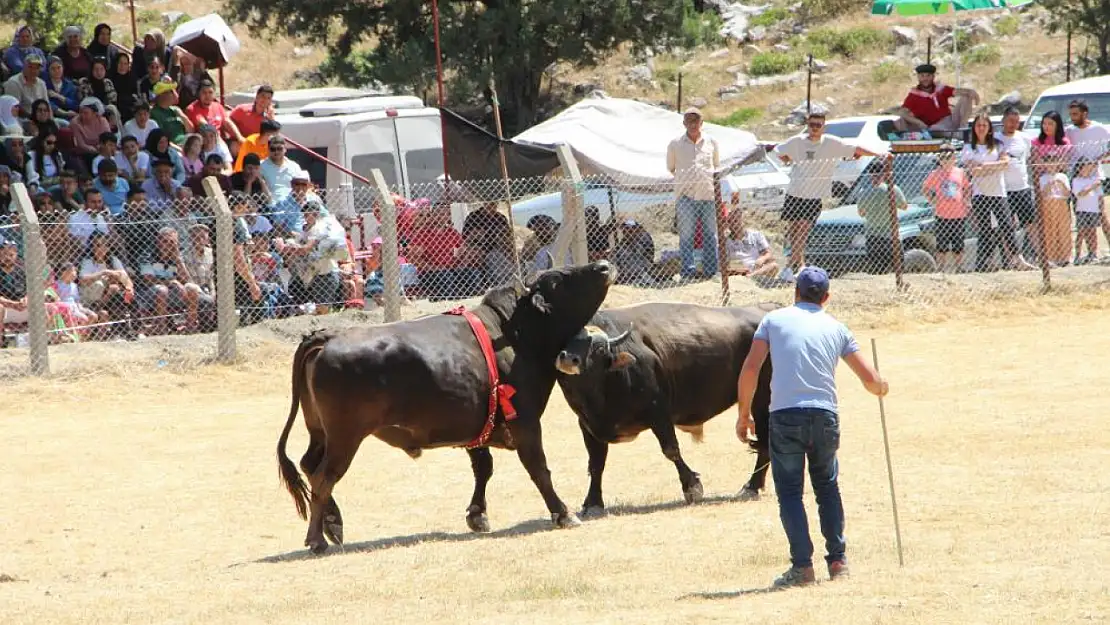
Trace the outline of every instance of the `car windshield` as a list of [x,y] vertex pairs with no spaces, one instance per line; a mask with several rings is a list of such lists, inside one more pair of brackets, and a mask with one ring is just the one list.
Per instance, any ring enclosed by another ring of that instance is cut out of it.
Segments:
[[1089,108],[1089,118],[1094,121],[1105,124],[1110,124],[1110,92],[1100,94],[1080,94],[1049,96],[1041,98],[1030,112],[1024,128],[1028,130],[1040,130],[1042,118],[1048,111],[1055,111],[1060,114],[1066,125],[1070,124],[1068,106],[1071,101],[1078,99],[1085,100]]
[[825,133],[842,138],[859,138],[866,123],[865,121],[853,121],[851,122],[835,122],[827,123],[825,127]]
[[[937,167],[938,162],[936,156],[929,154],[896,155],[893,165],[895,184],[900,188],[910,204],[919,204],[928,203],[922,192],[923,182],[930,172]],[[844,203],[849,205],[856,204],[870,191],[874,188],[872,175],[864,174],[858,178],[848,195]]]

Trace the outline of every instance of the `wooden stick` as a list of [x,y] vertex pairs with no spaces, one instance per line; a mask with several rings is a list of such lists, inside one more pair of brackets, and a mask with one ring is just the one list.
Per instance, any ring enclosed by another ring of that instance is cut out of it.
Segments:
[[[889,445],[889,441],[885,415],[885,409],[882,395],[878,397],[884,442],[887,469],[890,492],[891,496],[896,538],[900,567],[904,567],[904,559],[899,520],[895,491]],[[872,337],[871,342],[874,366],[877,373],[879,370],[876,340]]]

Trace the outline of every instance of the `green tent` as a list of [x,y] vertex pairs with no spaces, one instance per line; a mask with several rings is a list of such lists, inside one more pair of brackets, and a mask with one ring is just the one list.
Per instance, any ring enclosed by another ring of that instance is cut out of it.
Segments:
[[951,11],[993,10],[1019,7],[1029,4],[1034,0],[886,0],[874,0],[871,11],[871,15],[888,15],[911,16],[947,14]]

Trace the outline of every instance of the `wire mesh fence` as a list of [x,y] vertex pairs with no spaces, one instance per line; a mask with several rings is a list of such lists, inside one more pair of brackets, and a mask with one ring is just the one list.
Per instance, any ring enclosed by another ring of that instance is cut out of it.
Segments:
[[[388,187],[379,179],[334,189],[315,188],[305,176],[293,176],[272,187],[259,178],[197,177],[183,183],[152,178],[135,187],[102,178],[74,189],[26,187],[26,198],[13,192],[13,208],[0,220],[0,287],[4,348],[30,350],[33,371],[48,370],[46,346],[176,335],[212,335],[211,345],[220,358],[234,358],[236,329],[264,321],[350,310],[385,310],[385,320],[399,318],[398,308],[422,300],[434,303],[474,298],[490,289],[556,266],[606,259],[616,265],[623,302],[677,297],[713,304],[792,299],[795,273],[812,264],[830,271],[839,299],[877,306],[901,303],[943,305],[1009,296],[1095,287],[1110,280],[1110,221],[1102,199],[1107,185],[1098,165],[1106,146],[1058,146],[1008,139],[991,146],[903,142],[892,156],[790,141],[726,172],[679,168],[666,180],[633,180],[564,168],[546,177],[504,180],[467,180]],[[34,292],[42,290],[41,330],[36,330]]]

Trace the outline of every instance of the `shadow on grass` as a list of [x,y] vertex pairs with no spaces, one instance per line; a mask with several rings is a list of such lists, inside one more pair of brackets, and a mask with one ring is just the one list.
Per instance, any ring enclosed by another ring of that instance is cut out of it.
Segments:
[[720,600],[741,598],[747,596],[760,595],[781,592],[784,590],[771,586],[763,588],[743,589],[731,591],[701,592],[690,593],[680,596],[675,600],[688,600],[692,599],[709,600]]
[[[232,563],[229,568],[250,564],[291,562],[332,556],[372,552],[387,549],[411,547],[427,543],[461,543],[476,540],[486,540],[529,535],[556,529],[549,519],[532,519],[509,527],[485,533],[463,532],[426,532],[330,546],[324,554],[315,555],[305,548],[264,557],[248,562]],[[609,516],[615,517],[643,515],[691,507],[682,500],[648,504],[623,504],[610,507],[601,515],[581,516],[584,522],[600,521]],[[736,495],[715,495],[705,497],[697,506],[712,506],[737,501]]]

